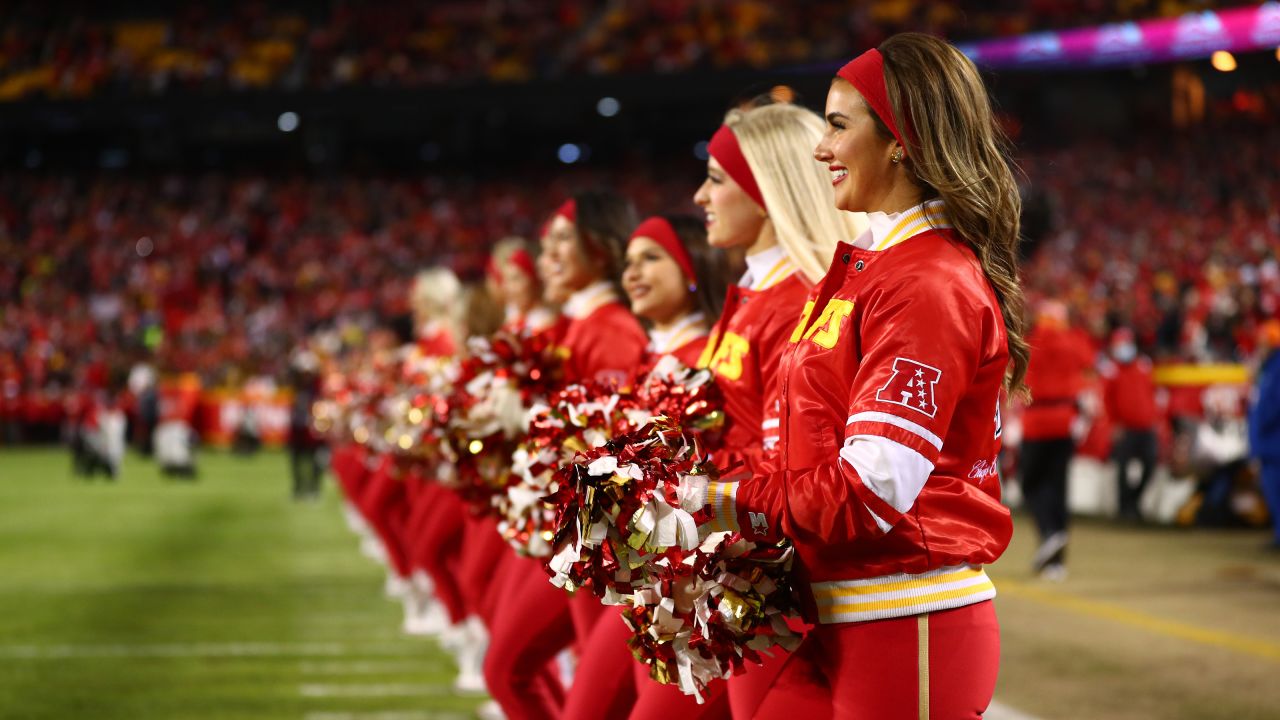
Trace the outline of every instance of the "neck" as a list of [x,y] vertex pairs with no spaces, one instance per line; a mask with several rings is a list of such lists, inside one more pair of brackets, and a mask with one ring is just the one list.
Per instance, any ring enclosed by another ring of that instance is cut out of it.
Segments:
[[915,184],[900,178],[899,181],[895,182],[882,199],[875,211],[883,212],[887,214],[894,214],[903,212],[924,202],[923,193]]
[[755,240],[746,250],[746,255],[754,255],[777,246],[778,242],[773,224],[770,219],[765,219]]
[[579,286],[574,288],[569,291],[570,295],[576,294],[601,282],[603,282],[603,278],[596,277],[590,279]]
[[679,325],[695,312],[693,308],[685,308],[663,320],[651,319],[652,323],[652,330],[655,332],[668,332]]

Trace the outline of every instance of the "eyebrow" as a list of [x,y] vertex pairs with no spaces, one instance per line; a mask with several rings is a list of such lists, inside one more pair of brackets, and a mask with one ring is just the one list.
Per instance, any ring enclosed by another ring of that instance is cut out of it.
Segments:
[[830,122],[838,118],[849,119],[848,115],[838,112],[831,112],[826,114],[826,120]]

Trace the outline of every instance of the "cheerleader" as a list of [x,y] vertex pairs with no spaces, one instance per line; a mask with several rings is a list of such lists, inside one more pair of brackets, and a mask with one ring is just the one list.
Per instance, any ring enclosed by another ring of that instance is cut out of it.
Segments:
[[793,541],[814,627],[790,659],[755,717],[792,717],[816,700],[829,703],[824,716],[848,718],[980,718],[992,697],[998,669],[999,632],[991,600],[996,591],[981,567],[1000,557],[1013,529],[995,473],[1001,433],[998,402],[1003,388],[1020,390],[1029,353],[1022,336],[1022,296],[1016,273],[1020,199],[983,83],[974,65],[957,49],[934,37],[909,33],[892,37],[843,67],[831,85],[826,106],[827,129],[814,153],[830,170],[839,209],[869,212],[870,229],[838,247],[831,271],[810,293],[802,320],[790,337],[781,367],[781,409],[778,463],[736,483],[713,483],[708,490],[712,510],[751,539]]
[[[625,243],[636,221],[630,203],[609,192],[593,191],[579,193],[559,207],[543,235],[540,262],[544,265],[549,298],[563,297],[564,324],[556,346],[566,384],[590,380],[621,385],[642,361],[648,341],[642,327],[622,303],[616,284],[621,272]],[[563,704],[563,690],[546,671],[558,652],[577,640],[580,649],[605,608],[592,596],[585,593],[572,599],[549,583],[538,559],[523,562],[522,578],[507,577],[501,607],[496,610],[491,645],[485,661],[485,678],[491,694],[510,718],[558,718]]]
[[[727,423],[724,439],[725,451],[716,461],[727,473],[754,469],[775,453],[778,436],[779,360],[801,312],[810,287],[824,273],[837,239],[856,237],[864,222],[862,215],[837,211],[827,171],[811,159],[812,149],[822,136],[823,122],[814,112],[792,105],[779,104],[731,113],[710,142],[706,179],[693,198],[706,213],[707,241],[716,248],[746,250],[746,271],[737,285],[729,288],[724,308],[700,364],[712,370],[724,392]],[[750,718],[784,659],[780,649],[762,666],[752,667],[727,682],[734,718]],[[712,530],[728,530],[728,525],[713,525]]]
[[555,321],[557,315],[546,305],[535,259],[524,239],[517,237],[507,237],[496,244],[486,267],[486,273],[493,296],[501,299],[504,309],[503,330],[517,334],[529,333],[534,334],[547,330]]
[[[416,584],[411,580],[413,561],[410,557],[412,539],[420,535],[411,529],[411,503],[404,483],[400,481],[393,457],[387,455],[377,459],[376,467],[360,492],[359,507],[381,542],[388,561],[388,592],[405,604],[405,630],[414,630],[418,618],[427,613],[428,597],[443,595],[448,591],[434,586],[423,573],[416,573]],[[403,351],[427,357],[446,357],[455,353],[459,319],[455,315],[462,286],[451,271],[440,267],[420,272],[415,281],[412,294],[415,328],[415,344]]]
[[708,245],[704,224],[693,216],[654,216],[642,222],[632,234],[628,244],[622,283],[634,314],[649,324],[648,355],[654,359],[671,354],[688,367],[696,367],[706,347],[710,326],[719,316],[723,306],[725,261],[723,253]]
[[[724,292],[724,254],[708,245],[703,223],[696,218],[682,216],[668,217],[656,216],[643,221],[630,236],[622,282],[634,314],[649,324],[648,367],[667,354],[692,367],[705,350],[711,324],[720,314]],[[588,638],[562,717],[566,720],[605,717],[663,717],[673,712],[692,718],[727,717],[727,705],[722,695],[702,707],[675,687],[650,682],[646,667],[633,659],[626,641],[631,632],[616,611],[606,610]]]

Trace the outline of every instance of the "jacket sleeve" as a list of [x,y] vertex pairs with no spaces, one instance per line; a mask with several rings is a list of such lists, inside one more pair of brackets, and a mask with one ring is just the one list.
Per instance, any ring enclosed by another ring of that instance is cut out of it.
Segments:
[[[809,354],[810,362],[858,362],[849,394],[843,448],[817,467],[756,474],[733,485],[711,484],[707,498],[714,514],[728,525],[737,525],[748,538],[775,539],[785,536],[797,541],[838,542],[886,534],[910,511],[936,464],[955,409],[973,381],[987,343],[1001,320],[974,292],[957,288],[955,282],[941,282],[915,275],[869,293],[863,310],[845,323],[857,322],[861,359],[837,359]],[[851,328],[846,328],[831,353],[858,353]],[[791,368],[791,372],[804,372],[802,366]]]

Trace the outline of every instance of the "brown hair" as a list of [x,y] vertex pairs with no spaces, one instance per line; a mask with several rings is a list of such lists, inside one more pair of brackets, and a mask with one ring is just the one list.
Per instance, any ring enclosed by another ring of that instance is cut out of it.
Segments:
[[626,248],[631,232],[638,224],[636,212],[631,202],[619,194],[606,190],[588,190],[573,194],[576,210],[575,226],[581,246],[587,257],[602,263],[602,278],[611,283],[624,303],[626,296],[621,290],[620,279],[625,263]]
[[702,313],[709,324],[714,325],[721,313],[727,290],[726,279],[728,262],[724,252],[708,244],[705,221],[696,217],[687,215],[665,215],[666,219],[689,255],[697,280],[697,287],[694,292],[696,310]]
[[[1007,139],[994,120],[990,99],[977,69],[962,52],[939,38],[919,33],[902,33],[889,38],[878,47],[883,58],[886,88],[898,127],[915,130],[903,139],[907,143],[905,163],[928,199],[937,197],[944,202],[948,219],[959,235],[974,251],[999,303],[1007,333],[1010,362],[1005,383],[1011,391],[1022,392],[1030,352],[1024,336],[1023,294],[1017,272],[1021,200],[1008,150]],[[871,113],[883,135],[893,136],[875,114]]]

